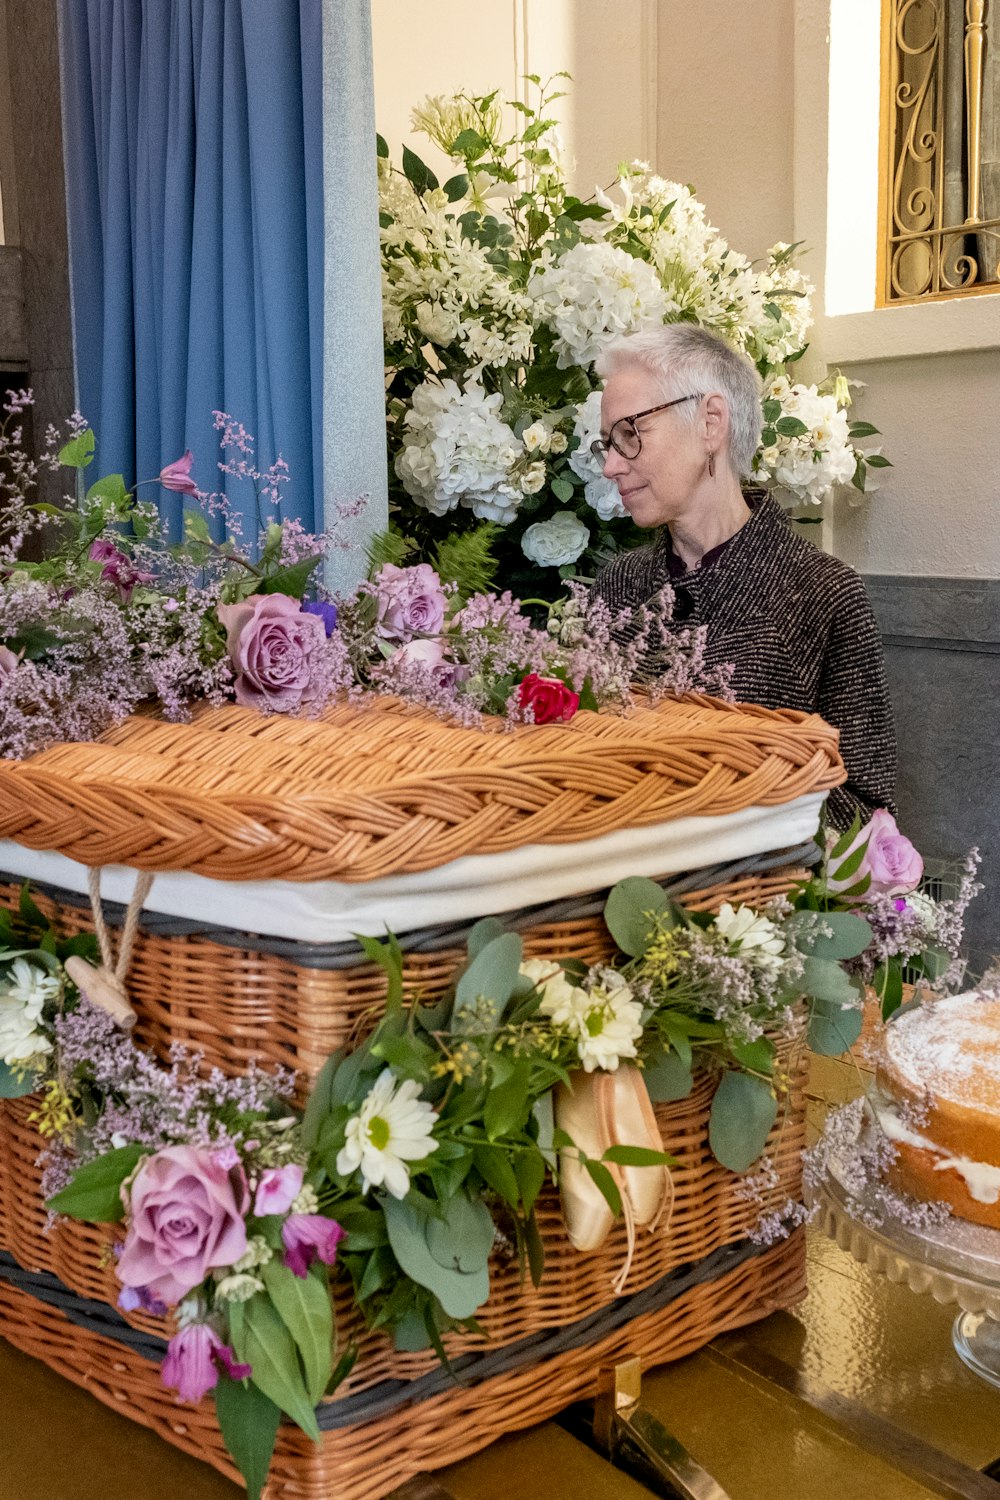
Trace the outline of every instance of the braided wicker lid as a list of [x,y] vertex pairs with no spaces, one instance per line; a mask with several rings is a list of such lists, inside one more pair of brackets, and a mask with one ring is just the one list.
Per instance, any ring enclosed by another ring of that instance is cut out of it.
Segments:
[[837,786],[847,778],[837,751],[838,732],[814,714],[734,705],[694,696],[639,707],[625,716],[581,712],[568,724],[472,729],[455,726],[420,708],[385,698],[334,707],[315,720],[263,716],[240,707],[204,708],[186,725],[133,716],[94,743],[57,745],[25,761],[0,761],[0,835],[34,849],[54,850],[89,866],[123,864],[150,871],[182,870],[221,880],[363,881],[433,868],[464,855],[494,853],[531,844],[570,844],[617,831],[689,816],[729,814],[751,806],[773,806]]

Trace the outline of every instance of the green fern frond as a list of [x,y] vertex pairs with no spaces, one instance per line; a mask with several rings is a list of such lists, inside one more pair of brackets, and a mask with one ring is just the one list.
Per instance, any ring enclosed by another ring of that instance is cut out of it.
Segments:
[[411,538],[405,536],[391,525],[389,528],[374,535],[369,541],[367,551],[368,575],[371,579],[384,564],[403,566],[417,545]]
[[491,548],[500,529],[495,523],[485,522],[474,530],[450,536],[437,543],[434,558],[434,566],[442,581],[454,584],[463,603],[473,594],[486,592],[492,589],[498,566]]

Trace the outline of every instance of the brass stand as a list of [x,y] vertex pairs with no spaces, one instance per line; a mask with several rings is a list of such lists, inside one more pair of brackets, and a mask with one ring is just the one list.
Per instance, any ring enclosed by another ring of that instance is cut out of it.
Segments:
[[601,1370],[598,1397],[594,1406],[593,1437],[597,1449],[616,1466],[636,1478],[655,1494],[667,1500],[730,1500],[729,1496],[704,1468],[699,1465],[659,1420],[641,1406],[641,1360],[634,1358]]

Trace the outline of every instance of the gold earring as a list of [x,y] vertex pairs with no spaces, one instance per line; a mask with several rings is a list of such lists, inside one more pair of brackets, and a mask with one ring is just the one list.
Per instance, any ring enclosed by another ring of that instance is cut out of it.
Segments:
[[709,452],[708,457],[708,473],[710,477],[714,478],[715,474],[715,452]]

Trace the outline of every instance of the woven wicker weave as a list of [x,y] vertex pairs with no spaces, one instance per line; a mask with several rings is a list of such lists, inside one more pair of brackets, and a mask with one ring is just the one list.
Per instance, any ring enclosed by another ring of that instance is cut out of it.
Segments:
[[620,830],[698,814],[722,815],[755,805],[773,806],[839,785],[846,777],[837,753],[837,732],[813,714],[732,705],[697,697],[637,709],[625,717],[580,712],[569,725],[523,726],[510,733],[453,727],[426,711],[386,699],[358,708],[338,706],[315,721],[262,716],[234,706],[204,711],[185,726],[135,716],[94,744],[57,745],[24,762],[0,761],[0,835],[36,849],[55,850],[91,867],[119,863],[150,871],[183,870],[218,879],[367,880],[429,869],[465,855],[494,853],[533,843],[572,843]]
[[[593,1345],[469,1386],[457,1386],[381,1419],[325,1433],[318,1447],[292,1427],[282,1426],[266,1494],[272,1500],[377,1500],[417,1473],[450,1464],[484,1448],[500,1436],[541,1422],[574,1401],[594,1395],[599,1367],[638,1354],[648,1366],[687,1355],[720,1332],[740,1326],[798,1302],[805,1293],[804,1242],[800,1231],[791,1239],[724,1276],[691,1289],[666,1308],[637,1319]],[[162,1385],[156,1365],[111,1340],[71,1323],[64,1315],[0,1280],[0,1319],[8,1341],[82,1386],[115,1411],[156,1431],[169,1442],[236,1479],[235,1471],[223,1448],[210,1398],[196,1408],[178,1407]]]

